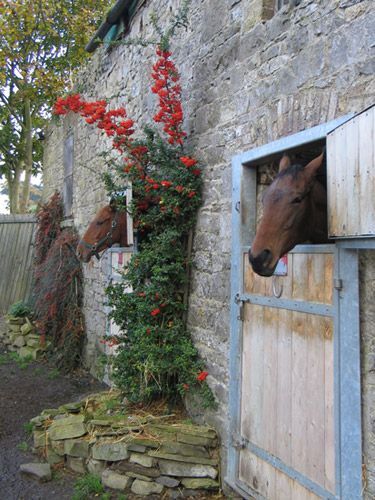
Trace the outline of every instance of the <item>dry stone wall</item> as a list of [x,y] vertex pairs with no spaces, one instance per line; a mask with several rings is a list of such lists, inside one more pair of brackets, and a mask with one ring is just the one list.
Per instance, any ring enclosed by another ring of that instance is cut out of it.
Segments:
[[219,490],[219,454],[217,433],[213,428],[188,424],[180,421],[167,422],[173,418],[144,416],[128,413],[126,405],[122,405],[116,392],[106,392],[90,396],[81,401],[66,404],[56,409],[47,409],[30,421],[33,427],[34,452],[45,458],[48,464],[52,466],[63,465],[80,474],[91,473],[101,477],[103,485],[109,488],[142,496],[158,495],[162,498],[185,498],[198,495],[202,498],[210,491],[214,492]]
[[[298,6],[285,6],[272,17],[268,3],[260,0],[192,0],[187,31],[181,30],[171,44],[175,59],[181,72],[186,129],[191,147],[204,165],[204,202],[200,211],[194,242],[194,258],[188,320],[196,344],[207,365],[209,383],[216,395],[220,408],[219,412],[194,413],[195,418],[204,420],[219,429],[225,448],[228,438],[228,367],[230,290],[231,206],[231,158],[236,154],[325,122],[350,112],[358,112],[373,103],[375,94],[375,60],[372,52],[374,45],[375,3],[371,0],[302,0]],[[113,102],[125,104],[130,117],[143,123],[150,122],[155,108],[155,98],[149,91],[152,47],[119,46],[109,51],[100,48],[78,79],[78,87],[86,98],[94,99],[119,95]],[[97,209],[106,199],[100,176],[104,165],[97,153],[106,147],[106,142],[97,132],[82,122],[74,124],[74,221],[81,233]],[[86,358],[89,365],[93,365],[99,348],[98,339],[106,329],[103,308],[103,277],[98,262],[85,267],[85,307],[88,336]],[[50,128],[47,141],[45,191],[46,196],[56,188],[61,189],[62,149],[61,139],[72,125],[66,122],[60,129]],[[364,376],[365,459],[368,466],[368,492],[375,496],[375,440],[369,429],[375,423],[371,409],[371,375],[365,359]],[[147,1],[133,20],[130,32],[131,37],[154,35],[149,16],[153,10],[162,16],[161,24],[166,23],[169,15],[180,2],[169,0]],[[365,351],[374,342],[373,319],[371,313],[362,324]],[[375,263],[369,256],[363,269],[367,274]],[[363,296],[371,292],[371,286],[362,285],[361,292]]]

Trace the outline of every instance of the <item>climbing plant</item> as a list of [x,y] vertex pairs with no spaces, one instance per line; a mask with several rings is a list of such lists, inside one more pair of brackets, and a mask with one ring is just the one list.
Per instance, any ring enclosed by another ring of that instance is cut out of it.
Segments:
[[82,299],[82,277],[80,264],[74,252],[78,242],[76,232],[70,228],[61,229],[60,224],[63,217],[62,201],[59,194],[55,193],[46,204],[42,205],[37,215],[37,228],[35,242],[35,253],[33,282],[32,305],[37,326],[42,338],[50,344],[49,356],[53,357],[58,367],[67,371],[77,367],[81,359],[81,353],[84,336],[83,316],[81,311]]
[[190,263],[189,244],[201,201],[202,173],[198,160],[186,151],[181,96],[180,76],[168,47],[169,37],[162,37],[156,49],[156,60],[152,67],[151,82],[151,91],[157,97],[157,110],[153,117],[154,125],[143,126],[143,134],[135,134],[135,123],[128,117],[125,108],[110,109],[106,100],[87,102],[78,94],[58,99],[55,108],[55,114],[64,115],[72,111],[83,117],[88,124],[96,125],[111,141],[112,146],[119,154],[120,161],[105,174],[106,182],[114,197],[119,188],[112,174],[124,184],[132,183],[133,199],[130,210],[138,236],[138,252],[134,254],[124,273],[122,283],[108,286],[107,293],[114,320],[121,327],[123,334],[117,339],[119,343],[114,363],[114,379],[131,401],[146,401],[160,397],[174,398],[179,393],[182,397],[189,391],[202,396],[203,404],[214,405],[214,398],[205,379],[208,375],[189,334],[186,324],[186,298]]

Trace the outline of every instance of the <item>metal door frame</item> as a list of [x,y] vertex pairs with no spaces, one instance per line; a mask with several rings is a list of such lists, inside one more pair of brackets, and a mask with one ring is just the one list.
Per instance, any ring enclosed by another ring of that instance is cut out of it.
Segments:
[[[322,498],[334,499],[355,500],[362,498],[362,439],[361,416],[360,345],[358,263],[358,248],[375,248],[375,239],[339,241],[329,246],[335,257],[334,279],[335,283],[333,306],[327,308],[324,314],[334,318],[334,393],[336,494],[333,495],[262,450],[256,450],[259,456],[302,484]],[[243,294],[242,282],[243,278],[243,253],[247,251],[255,234],[256,194],[256,169],[251,167],[254,162],[280,152],[318,140],[325,139],[328,133],[352,117],[348,115],[338,119],[281,139],[236,156],[232,159],[232,236],[230,368],[229,398],[230,432],[228,451],[228,462],[225,481],[245,498],[263,498],[239,480],[238,466],[239,448],[247,446],[254,450],[254,446],[243,441],[240,436],[240,425],[242,337],[242,322],[240,318],[241,301],[250,299]],[[293,301],[266,298],[265,305],[291,309],[302,306]],[[297,251],[314,251],[314,245],[297,246]]]

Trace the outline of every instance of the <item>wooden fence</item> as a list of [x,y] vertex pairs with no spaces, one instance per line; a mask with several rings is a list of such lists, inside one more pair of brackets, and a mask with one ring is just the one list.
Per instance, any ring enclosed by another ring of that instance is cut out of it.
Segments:
[[21,215],[0,215],[0,314],[6,313],[10,305],[20,300],[27,300],[29,296],[31,288],[33,253],[33,242],[36,223],[35,216],[23,214]]

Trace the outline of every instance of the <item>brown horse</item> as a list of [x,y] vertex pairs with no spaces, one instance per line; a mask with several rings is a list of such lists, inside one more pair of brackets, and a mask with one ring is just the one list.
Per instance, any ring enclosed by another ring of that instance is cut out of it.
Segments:
[[121,247],[128,246],[127,237],[127,212],[119,209],[113,201],[100,209],[86,231],[79,243],[76,251],[78,258],[84,262],[88,263],[93,255],[100,259],[99,251],[100,252],[110,247],[115,243],[119,243]]
[[296,245],[309,241],[313,243],[327,243],[327,220],[326,213],[327,199],[325,187],[316,179],[317,172],[322,164],[324,152],[304,167],[300,165],[292,165],[289,157],[284,155],[280,162],[278,174],[265,193],[263,200],[263,215],[256,232],[255,238],[249,251],[249,259],[255,273],[267,277],[273,274],[279,259]]

